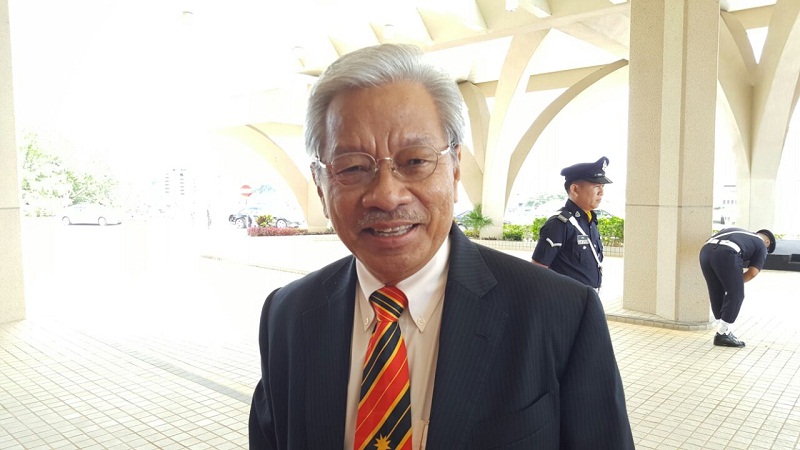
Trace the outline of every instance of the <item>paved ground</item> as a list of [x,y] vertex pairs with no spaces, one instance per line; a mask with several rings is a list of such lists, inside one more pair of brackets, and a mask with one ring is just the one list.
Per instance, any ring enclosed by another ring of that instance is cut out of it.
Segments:
[[[242,231],[225,228],[198,230],[163,224],[111,227],[58,227],[39,223],[25,225],[27,320],[0,326],[0,449],[91,448],[247,448],[246,423],[252,389],[259,376],[256,336],[258,315],[263,300],[271,290],[346,253],[346,249],[331,235],[296,238],[247,238]],[[609,325],[627,396],[627,402],[637,449],[794,449],[800,447],[800,326],[795,322],[800,313],[796,292],[800,282],[799,272],[764,271],[748,288],[737,334],[748,343],[745,349],[723,349],[710,345],[714,330],[683,331],[612,321]],[[606,266],[607,283],[601,295],[607,310],[619,308],[623,259],[610,257]],[[531,254],[528,249],[504,250],[527,260]]]

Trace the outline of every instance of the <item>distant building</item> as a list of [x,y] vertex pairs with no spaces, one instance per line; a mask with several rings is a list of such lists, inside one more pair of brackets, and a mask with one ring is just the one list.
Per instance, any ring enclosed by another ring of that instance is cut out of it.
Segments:
[[170,210],[174,213],[186,212],[193,213],[197,205],[198,196],[197,181],[195,176],[189,169],[183,168],[174,168],[165,172],[163,176],[163,189],[161,193],[161,203],[166,210]]
[[717,189],[714,196],[713,221],[725,225],[730,225],[735,224],[738,218],[737,192],[736,185],[724,185]]

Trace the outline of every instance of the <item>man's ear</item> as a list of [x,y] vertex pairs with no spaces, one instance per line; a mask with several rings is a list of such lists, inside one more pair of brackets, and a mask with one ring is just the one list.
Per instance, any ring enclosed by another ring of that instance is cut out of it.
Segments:
[[322,188],[321,187],[321,181],[317,178],[318,168],[313,162],[311,168],[312,178],[316,187],[317,193],[320,200],[322,204],[323,213],[326,218],[330,219],[327,208]]
[[458,183],[460,180],[460,174],[461,152],[461,144],[457,144],[455,147],[457,159],[457,163],[455,164],[454,171],[454,184],[453,188],[454,196],[453,194],[454,203],[458,203]]

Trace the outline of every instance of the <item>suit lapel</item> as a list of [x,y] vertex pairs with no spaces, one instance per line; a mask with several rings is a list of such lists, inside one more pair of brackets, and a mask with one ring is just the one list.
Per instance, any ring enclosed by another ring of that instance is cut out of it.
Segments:
[[428,448],[452,448],[456,439],[469,433],[470,418],[484,379],[492,365],[492,358],[507,320],[507,313],[485,300],[484,296],[497,282],[479,254],[477,248],[462,233],[452,230],[451,235],[451,247],[450,264],[441,325],[438,356],[427,445]]
[[340,448],[344,442],[344,432],[347,406],[346,402],[350,363],[350,354],[353,323],[356,275],[353,257],[332,276],[324,282],[319,296],[320,300],[303,314],[304,353],[306,384],[297,388],[306,390],[306,402],[305,407],[308,442],[309,448]]

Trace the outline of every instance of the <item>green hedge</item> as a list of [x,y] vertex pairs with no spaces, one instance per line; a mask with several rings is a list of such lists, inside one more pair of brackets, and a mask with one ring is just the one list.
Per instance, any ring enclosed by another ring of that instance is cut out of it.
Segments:
[[621,246],[624,242],[624,219],[617,217],[612,217],[610,218],[602,218],[598,219],[598,230],[603,241],[603,245],[611,247]]
[[[547,219],[543,217],[535,219],[531,225],[504,224],[503,229],[503,240],[514,241],[518,241],[529,240],[538,241],[540,237],[540,231]],[[624,219],[616,217],[610,218],[602,218],[598,219],[598,228],[604,246],[614,247],[623,245],[624,241]]]

